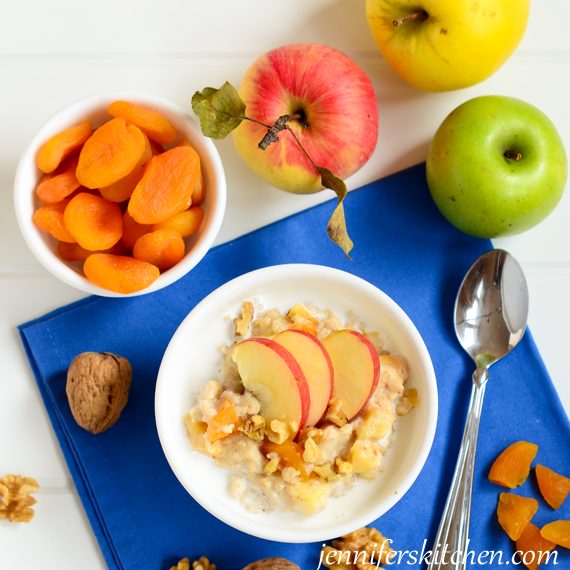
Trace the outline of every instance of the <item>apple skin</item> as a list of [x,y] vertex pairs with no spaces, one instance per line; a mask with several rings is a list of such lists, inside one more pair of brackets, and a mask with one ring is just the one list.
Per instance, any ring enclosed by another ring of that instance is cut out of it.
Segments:
[[[306,331],[297,329],[288,329],[275,336],[273,340],[289,350],[300,366],[308,383],[310,395],[310,408],[305,426],[314,426],[321,420],[325,413],[334,391],[334,371],[332,362],[328,353],[322,342],[314,335]],[[294,337],[301,337],[303,341],[294,342]],[[312,376],[311,371],[314,375],[315,370],[321,373],[316,376]],[[305,343],[312,349],[307,352]],[[316,365],[319,360],[321,366]],[[322,374],[323,370],[326,370],[326,374]]]
[[[246,115],[271,126],[280,115],[302,113],[304,121],[290,120],[289,125],[317,165],[331,170],[336,176],[345,179],[364,165],[373,153],[378,139],[378,110],[373,86],[363,71],[347,56],[338,50],[319,44],[284,45],[261,56],[247,70],[238,91],[246,106]],[[304,194],[317,192],[322,189],[320,176],[294,140],[290,132],[282,131],[278,136],[280,141],[270,145],[266,150],[260,150],[257,146],[268,129],[250,121],[244,121],[233,133],[234,143],[240,156],[256,174],[274,186],[290,192]],[[309,128],[302,127],[305,121]]]
[[[426,164],[427,180],[433,199],[444,216],[460,230],[473,236],[489,238],[520,233],[539,223],[554,209],[563,194],[567,177],[567,159],[562,140],[549,118],[534,106],[518,99],[502,96],[481,96],[463,103],[448,115],[436,133],[430,147]],[[520,153],[520,160],[505,157],[505,152]]]
[[[255,384],[255,378],[247,379],[243,377],[239,360],[240,360],[239,354],[240,348],[246,345],[257,345],[258,349],[257,361],[262,358],[273,357],[278,358],[280,362],[286,366],[293,380],[295,393],[283,393],[281,389],[276,392],[281,392],[280,397],[284,399],[289,396],[293,400],[298,400],[298,418],[286,418],[294,421],[298,420],[298,430],[302,429],[306,424],[308,418],[310,407],[310,393],[307,381],[299,365],[290,352],[280,345],[272,340],[259,337],[261,338],[249,338],[235,345],[232,351],[232,357],[238,368],[239,372],[245,387],[252,391],[255,395],[259,396],[256,392],[257,384]],[[262,384],[267,384],[267,379],[272,378],[274,382],[278,372],[276,372],[261,379]],[[270,402],[273,408],[279,407],[281,400],[278,402]],[[273,417],[267,416],[267,419],[283,419],[279,416]],[[291,389],[290,383],[287,378],[285,383]],[[262,385],[262,390],[265,391]]]
[[[373,396],[378,386],[381,368],[379,357],[372,343],[360,332],[350,329],[341,329],[333,332],[325,338],[323,343],[328,352],[333,364],[334,374],[334,384],[333,397],[340,399],[343,403],[343,409],[349,421],[358,415]],[[360,357],[355,361],[357,346],[360,350]],[[355,370],[355,363],[358,363],[359,370]],[[353,398],[356,393],[358,398]],[[343,397],[349,394],[351,397]],[[365,379],[364,375],[369,375]]]
[[[522,39],[528,19],[530,0],[418,0],[366,0],[367,19],[377,44],[384,57],[400,76],[417,88],[430,91],[447,91],[471,86],[487,78],[503,65]],[[395,27],[393,21],[418,10],[423,10],[427,17],[410,21]]]

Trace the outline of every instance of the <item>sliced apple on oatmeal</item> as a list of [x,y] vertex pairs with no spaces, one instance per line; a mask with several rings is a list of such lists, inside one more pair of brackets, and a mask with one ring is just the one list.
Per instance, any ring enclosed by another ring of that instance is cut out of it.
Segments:
[[301,368],[290,352],[278,343],[266,338],[250,338],[235,345],[232,350],[231,356],[238,369],[244,387],[251,392],[260,402],[261,407],[260,413],[267,420],[278,420],[287,422],[296,426],[298,430],[306,425],[310,407],[310,397],[309,386]]
[[324,341],[324,345],[330,355],[334,371],[334,384],[333,397],[341,401],[343,410],[349,421],[357,415],[365,406],[374,393],[378,384],[380,372],[380,363],[378,355],[372,343],[360,332],[348,329],[332,332]]
[[293,329],[284,331],[275,336],[273,340],[287,349],[294,357],[304,374],[308,384],[310,396],[310,407],[306,426],[315,426],[323,416],[327,408],[333,392],[334,380],[333,366],[328,352],[320,340],[312,334],[302,330]]

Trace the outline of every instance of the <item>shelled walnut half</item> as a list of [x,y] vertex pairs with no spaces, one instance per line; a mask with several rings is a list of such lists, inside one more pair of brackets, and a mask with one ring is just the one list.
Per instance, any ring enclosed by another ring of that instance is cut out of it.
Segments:
[[200,558],[192,562],[186,557],[180,560],[176,566],[172,566],[169,570],[217,570],[217,566],[210,561],[207,557],[201,556]]
[[30,522],[35,514],[31,507],[37,502],[30,494],[39,490],[39,484],[35,479],[16,475],[7,475],[0,480],[0,520],[7,520],[10,522]]
[[364,527],[354,532],[332,541],[332,546],[325,546],[321,553],[322,565],[330,570],[381,570],[380,564],[385,564],[389,562],[394,553],[390,546],[391,541],[383,536],[377,529]]
[[250,564],[243,568],[243,570],[301,570],[299,566],[288,560],[283,558],[277,557],[271,558],[266,558]]

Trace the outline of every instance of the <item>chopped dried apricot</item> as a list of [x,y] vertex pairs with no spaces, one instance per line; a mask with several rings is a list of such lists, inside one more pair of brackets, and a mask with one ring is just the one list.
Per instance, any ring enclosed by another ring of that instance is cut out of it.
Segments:
[[291,440],[285,440],[283,443],[279,444],[269,441],[264,441],[261,448],[263,454],[267,456],[270,453],[275,453],[279,455],[282,464],[286,467],[291,467],[300,472],[303,477],[306,477],[305,465],[303,457],[303,450],[299,444]]
[[513,540],[517,540],[538,509],[538,502],[534,499],[521,496],[509,493],[500,493],[497,511],[498,521],[500,525],[509,537]]
[[116,118],[110,120],[99,127],[85,143],[80,153],[76,175],[79,182],[84,186],[91,189],[103,188],[115,183],[129,174],[139,162],[146,148],[146,137],[140,129],[121,118]]
[[55,135],[41,146],[36,156],[36,163],[39,169],[45,173],[50,173],[55,171],[62,162],[85,143],[92,134],[92,129],[89,121],[86,120]]
[[222,401],[216,413],[208,423],[207,431],[208,439],[212,442],[225,438],[237,431],[237,430],[240,425],[240,419],[232,403],[227,399]]
[[88,193],[82,192],[70,200],[65,210],[64,217],[65,225],[75,240],[84,248],[91,251],[105,250],[113,246],[121,239],[123,228],[122,214],[118,205],[102,198]]
[[64,200],[55,204],[51,204],[38,208],[33,215],[33,222],[40,230],[49,234],[59,241],[72,243],[76,241],[67,228],[64,219],[64,212],[68,204],[68,200]]
[[150,143],[146,138],[145,149],[139,161],[132,171],[123,178],[108,186],[99,189],[100,194],[106,199],[113,202],[122,202],[127,200],[131,195],[134,189],[142,177],[144,173],[147,164],[153,155]]
[[204,216],[203,210],[199,207],[192,206],[192,207],[162,222],[153,225],[153,230],[168,229],[176,231],[183,238],[189,237],[196,233],[201,226]]
[[153,157],[148,164],[142,178],[135,188],[128,205],[128,210],[133,219],[142,224],[153,224],[162,222],[191,206],[191,198],[200,170],[200,160],[196,152],[190,147],[175,147],[159,155]]
[[542,536],[538,528],[533,523],[528,523],[519,537],[516,541],[517,554],[525,566],[530,570],[536,570],[542,564],[548,561],[549,557],[549,552],[554,548],[554,544]]
[[133,254],[135,258],[151,263],[156,266],[162,271],[170,268],[177,264],[184,256],[185,250],[185,244],[183,239],[176,231],[168,229],[161,229],[143,235],[137,240],[133,249]]
[[75,172],[77,165],[77,160],[73,160],[70,164],[65,167],[61,172],[49,174],[44,174],[40,180],[36,189],[36,193],[39,199],[45,204],[51,204],[59,202],[66,198],[81,186],[76,177]]
[[125,101],[118,100],[112,103],[108,107],[108,113],[115,117],[121,117],[140,128],[149,138],[161,144],[171,144],[177,139],[177,131],[167,119],[161,114],[151,109]]
[[536,477],[540,491],[545,501],[555,510],[561,506],[570,492],[570,478],[561,475],[546,467],[538,464],[535,469]]
[[559,520],[547,524],[540,531],[543,538],[565,548],[570,549],[570,520]]
[[512,444],[508,447],[497,457],[492,466],[488,477],[491,482],[508,488],[513,489],[518,486],[522,485],[527,478],[530,471],[530,466],[538,451],[538,445],[523,441],[519,441]]
[[126,256],[119,256],[103,253],[94,253],[86,259],[83,269],[88,280],[101,287],[118,293],[127,294],[137,292],[150,286],[160,275],[159,269],[152,264]]
[[143,235],[153,230],[153,226],[145,224],[140,224],[131,217],[128,211],[125,211],[123,218],[123,230],[122,241],[128,248],[132,250],[137,240]]

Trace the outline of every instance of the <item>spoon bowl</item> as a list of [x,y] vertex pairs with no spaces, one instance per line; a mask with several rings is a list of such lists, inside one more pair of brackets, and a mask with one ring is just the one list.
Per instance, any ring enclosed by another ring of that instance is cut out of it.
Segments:
[[529,301],[526,279],[520,266],[513,256],[504,250],[496,249],[488,252],[479,257],[467,273],[460,287],[455,304],[455,329],[458,340],[465,350],[474,360],[478,368],[487,368],[510,352],[523,337],[527,321]]

